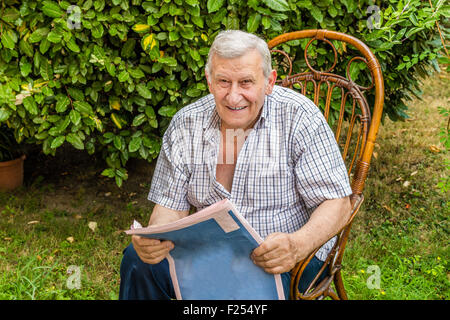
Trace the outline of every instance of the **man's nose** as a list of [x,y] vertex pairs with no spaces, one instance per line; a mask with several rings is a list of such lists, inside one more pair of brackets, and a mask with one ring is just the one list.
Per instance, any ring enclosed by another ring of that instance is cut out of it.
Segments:
[[241,94],[240,89],[237,83],[232,83],[232,84],[229,89],[227,96],[227,101],[232,107],[237,106],[237,105],[241,100]]

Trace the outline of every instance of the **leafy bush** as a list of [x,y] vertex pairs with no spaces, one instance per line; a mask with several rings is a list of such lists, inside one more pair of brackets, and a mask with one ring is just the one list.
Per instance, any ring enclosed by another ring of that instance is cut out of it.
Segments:
[[0,125],[0,162],[13,160],[21,156],[22,152],[21,148],[15,139],[13,130],[9,128],[4,125]]
[[[310,28],[323,28],[349,33],[366,42],[373,50],[381,62],[386,82],[386,111],[393,119],[406,117],[403,100],[419,90],[418,79],[429,74],[429,65],[438,68],[437,55],[442,46],[434,24],[448,14],[449,8],[442,0],[433,0],[433,9],[426,1],[410,0],[371,1],[367,0],[262,0],[173,0],[80,0],[73,4],[67,1],[33,0],[18,1],[4,0],[0,9],[0,122],[14,128],[16,140],[41,145],[45,154],[54,154],[62,144],[67,143],[90,153],[101,152],[108,166],[102,174],[115,179],[119,187],[127,176],[125,165],[131,156],[150,161],[157,157],[160,147],[160,139],[172,116],[183,106],[207,93],[203,69],[211,42],[220,29],[241,29],[257,33],[268,39],[285,32]],[[325,54],[317,51],[318,57]],[[319,65],[326,62],[318,59]]]

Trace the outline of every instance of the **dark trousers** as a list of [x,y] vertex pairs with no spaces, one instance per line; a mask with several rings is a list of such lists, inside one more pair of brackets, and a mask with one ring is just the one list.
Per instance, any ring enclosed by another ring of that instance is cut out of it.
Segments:
[[[122,300],[162,300],[175,299],[175,294],[169,272],[169,265],[166,258],[159,263],[153,265],[144,263],[137,254],[131,243],[124,251],[124,255],[121,263],[120,274],[121,277],[119,299]],[[303,274],[299,282],[299,288],[300,292],[304,292],[324,263],[315,257],[314,257],[305,269]],[[289,296],[289,292],[291,276],[289,272],[281,274],[286,300]],[[326,271],[321,276],[322,279],[325,275]]]

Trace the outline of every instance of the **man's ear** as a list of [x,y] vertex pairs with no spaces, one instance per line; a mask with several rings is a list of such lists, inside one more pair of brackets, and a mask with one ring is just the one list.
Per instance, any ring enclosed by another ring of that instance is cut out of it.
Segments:
[[277,72],[274,68],[269,75],[268,80],[267,78],[267,83],[265,93],[266,95],[271,94],[276,81],[277,76]]

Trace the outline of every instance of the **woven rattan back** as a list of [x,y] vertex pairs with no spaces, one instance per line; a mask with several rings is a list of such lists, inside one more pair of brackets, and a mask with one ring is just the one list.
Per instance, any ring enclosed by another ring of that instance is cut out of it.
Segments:
[[[311,98],[322,111],[333,130],[348,169],[354,195],[360,195],[364,187],[364,182],[367,176],[376,136],[380,123],[383,105],[384,95],[383,79],[379,62],[367,46],[356,38],[339,32],[324,30],[306,30],[283,34],[271,40],[268,44],[272,52],[274,63],[279,75],[278,84],[298,90],[303,94]],[[322,42],[327,44],[332,50],[329,54],[331,66],[324,70],[317,70],[316,64],[308,56],[309,52],[323,50],[314,48],[315,42]],[[366,65],[368,84],[357,84],[351,76],[353,70],[359,71],[361,62]],[[372,105],[368,104],[367,95],[371,90],[375,90],[371,95]],[[344,70],[342,75],[334,73],[336,69]],[[303,63],[295,63],[300,60],[298,55],[303,55]],[[351,57],[347,56],[351,52],[356,52],[357,56]],[[346,65],[338,66],[338,62]]]

